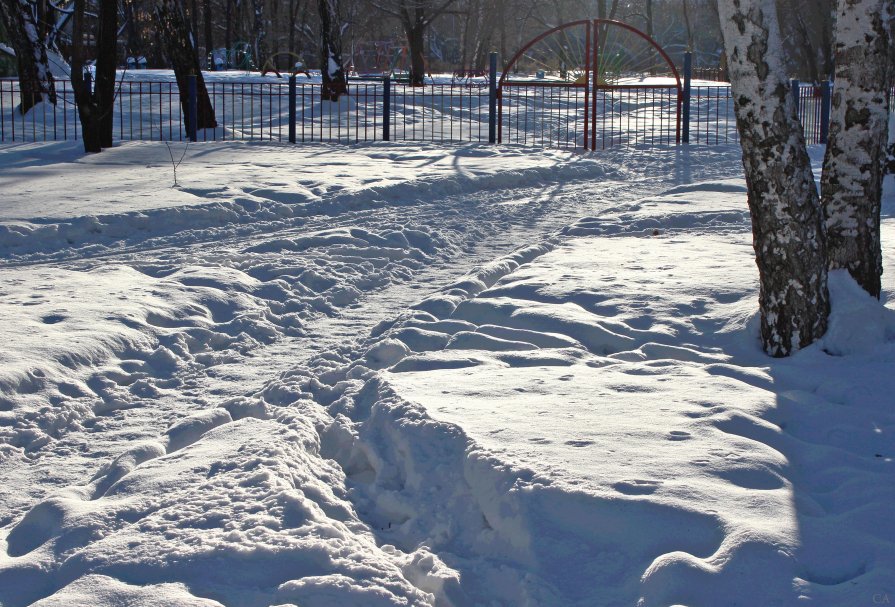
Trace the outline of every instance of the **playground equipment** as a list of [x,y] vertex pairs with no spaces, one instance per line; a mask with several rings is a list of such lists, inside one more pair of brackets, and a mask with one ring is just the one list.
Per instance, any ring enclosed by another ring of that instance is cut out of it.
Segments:
[[261,75],[263,76],[270,72],[275,73],[277,77],[282,78],[280,71],[276,66],[279,58],[287,57],[292,60],[292,65],[288,71],[294,76],[300,73],[305,75],[309,79],[311,78],[310,74],[306,68],[300,55],[296,53],[288,51],[280,51],[269,56],[261,70]]
[[[397,82],[409,82],[410,55],[405,43],[390,41],[371,41],[358,44],[352,47],[351,71],[355,72],[359,78],[380,78],[386,75],[390,76]],[[431,77],[427,67],[426,73]]]
[[250,44],[245,42],[237,42],[232,49],[220,48],[212,50],[208,55],[207,59],[209,69],[216,71],[231,69],[243,70],[247,72],[255,70],[252,48]]

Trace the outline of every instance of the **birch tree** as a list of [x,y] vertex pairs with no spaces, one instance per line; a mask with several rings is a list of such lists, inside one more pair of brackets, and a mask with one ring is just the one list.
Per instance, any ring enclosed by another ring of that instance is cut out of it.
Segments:
[[882,185],[886,170],[892,58],[891,24],[895,14],[895,4],[890,0],[839,0],[835,30],[835,83],[832,101],[830,133],[824,161],[821,188],[827,233],[829,269],[847,269],[854,279],[870,294],[879,299],[881,289],[882,259],[880,232]]
[[44,39],[41,35],[35,7],[29,0],[0,0],[0,18],[16,56],[20,86],[21,102],[18,108],[23,115],[41,101],[56,104],[55,82],[49,67],[48,50]]
[[786,78],[781,55],[782,45],[774,0],[724,0],[719,2],[722,31],[728,58],[738,131],[740,135],[760,287],[761,338],[765,352],[774,357],[787,356],[815,341],[826,332],[829,313],[829,298],[827,286],[826,251],[823,216],[795,104]]

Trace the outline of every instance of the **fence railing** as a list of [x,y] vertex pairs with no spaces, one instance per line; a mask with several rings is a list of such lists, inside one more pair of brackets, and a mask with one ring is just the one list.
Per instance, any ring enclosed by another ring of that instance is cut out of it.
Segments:
[[[551,147],[583,147],[587,130],[596,149],[625,145],[662,145],[675,144],[677,87],[631,85],[607,90],[545,82],[515,83],[502,89],[500,101],[491,107],[489,85],[433,84],[415,87],[386,80],[350,82],[348,93],[337,102],[321,102],[321,84],[291,79],[272,82],[211,81],[206,83],[218,126],[195,133],[199,141],[238,140],[351,143],[382,140],[401,141],[490,142],[489,126],[497,123],[500,142]],[[188,136],[176,82],[121,81],[115,98],[113,137],[120,141],[185,140]],[[80,139],[81,127],[70,81],[56,80],[57,104],[40,103],[23,116],[16,109],[20,101],[19,82],[14,79],[0,79],[0,143]],[[720,144],[738,142],[733,101],[729,86],[692,86],[685,97],[687,124],[685,141],[695,144]],[[808,144],[825,143],[829,120],[830,86],[792,83]],[[587,112],[584,101],[589,96]]]

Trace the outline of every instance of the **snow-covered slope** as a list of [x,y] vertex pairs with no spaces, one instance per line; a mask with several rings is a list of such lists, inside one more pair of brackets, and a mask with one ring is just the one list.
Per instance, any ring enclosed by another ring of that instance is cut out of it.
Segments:
[[[630,150],[598,155],[524,155],[511,148],[428,149],[386,145],[334,148],[301,149],[250,145],[201,148],[209,171],[178,171],[181,188],[152,182],[167,149],[137,143],[114,150],[101,172],[81,170],[104,156],[74,161],[57,147],[13,149],[22,161],[0,170],[4,191],[16,192],[11,205],[40,202],[60,174],[70,183],[51,213],[3,210],[7,235],[34,229],[35,241],[7,240],[3,248],[0,371],[0,604],[7,605],[730,605],[852,605],[895,596],[892,527],[895,311],[868,298],[843,274],[832,275],[833,317],[827,338],[789,360],[775,361],[762,355],[755,336],[756,280],[738,150],[733,148]],[[131,173],[133,195],[95,188]],[[884,242],[895,239],[891,187],[884,208]],[[305,182],[282,164],[290,157],[316,168]],[[184,213],[228,211],[197,227]],[[68,242],[64,230],[93,224]],[[886,271],[895,267],[895,253],[886,246]],[[98,210],[90,218],[82,210],[92,198]]]

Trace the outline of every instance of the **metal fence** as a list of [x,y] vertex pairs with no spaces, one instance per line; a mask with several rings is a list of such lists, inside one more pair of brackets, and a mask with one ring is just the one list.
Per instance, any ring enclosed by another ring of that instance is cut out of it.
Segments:
[[[550,147],[584,147],[589,119],[593,146],[598,149],[622,145],[660,145],[675,144],[677,88],[634,85],[606,90],[546,82],[515,83],[503,88],[493,116],[488,104],[492,92],[487,83],[457,84],[428,84],[420,88],[388,81],[350,82],[348,93],[337,102],[321,102],[321,84],[281,80],[272,82],[209,81],[207,85],[218,126],[195,133],[198,141],[239,140],[352,143],[377,140],[455,142],[489,142],[489,123],[496,121],[500,142]],[[118,141],[185,140],[188,136],[176,82],[122,81],[118,86],[114,111],[114,136]],[[16,109],[20,101],[19,84],[16,79],[0,79],[0,142],[47,141],[79,139],[81,128],[70,81],[56,81],[57,104],[40,103],[23,116]],[[684,141],[695,144],[720,144],[738,142],[733,104],[729,85],[691,87],[684,102],[688,104]],[[806,85],[793,82],[807,143],[825,143],[829,119],[830,85]],[[584,101],[589,94],[591,115],[588,119]]]

